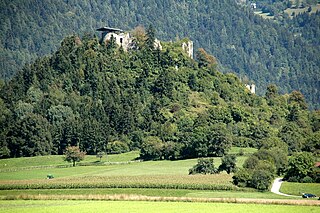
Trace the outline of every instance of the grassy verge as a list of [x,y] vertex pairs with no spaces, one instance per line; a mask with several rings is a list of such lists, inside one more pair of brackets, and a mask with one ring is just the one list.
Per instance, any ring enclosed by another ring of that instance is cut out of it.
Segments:
[[277,205],[238,204],[224,203],[210,203],[188,202],[165,202],[123,201],[107,201],[109,202],[101,201],[28,201],[21,200],[17,201],[0,201],[0,210],[2,213],[15,212],[50,212],[54,213],[67,212],[71,213],[76,212],[93,212],[97,213],[102,212],[129,212],[133,213],[140,212],[160,212],[164,213],[169,212],[199,213],[208,212],[222,212],[226,213],[241,212],[259,212],[270,213],[268,212],[277,213],[288,212],[292,213],[299,212],[316,212],[319,207],[311,206],[299,206]]
[[93,189],[54,189],[46,190],[48,189],[10,190],[0,190],[0,198],[5,199],[18,198],[19,196],[32,195],[48,195],[52,196],[63,195],[98,195],[132,195],[149,196],[172,197],[180,197],[203,198],[241,198],[264,199],[289,199],[286,197],[274,194],[270,192],[260,192],[254,191],[250,192],[236,191],[208,191],[198,190],[176,189],[161,189],[139,188],[95,188]]
[[320,196],[320,184],[318,183],[298,183],[288,182],[284,182],[281,187],[280,191],[283,193],[294,195],[302,195],[302,193],[309,193],[314,194],[318,196]]

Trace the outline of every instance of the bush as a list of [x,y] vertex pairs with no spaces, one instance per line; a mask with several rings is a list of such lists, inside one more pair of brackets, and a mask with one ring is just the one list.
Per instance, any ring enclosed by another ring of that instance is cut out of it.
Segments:
[[125,143],[121,141],[114,141],[110,143],[109,143],[107,147],[108,153],[111,154],[117,154],[124,153],[129,151],[129,146]]
[[275,174],[276,172],[275,166],[270,162],[265,160],[260,160],[256,168],[254,169],[258,170],[262,170],[267,171],[272,174]]
[[289,182],[300,182],[300,181],[299,177],[293,176],[291,177],[290,177],[286,180]]
[[194,166],[192,167],[194,168],[189,169],[189,175],[198,174],[212,174],[219,173],[219,172],[214,166],[214,162],[212,158],[208,158],[206,159],[200,158],[202,159],[198,159],[198,163]]
[[309,176],[304,177],[301,181],[303,183],[312,183],[315,181]]
[[243,149],[240,149],[238,155],[240,156],[244,156],[245,154]]
[[229,175],[231,172],[235,172],[237,170],[236,163],[236,156],[234,155],[226,155],[222,158],[222,162],[220,166],[219,167],[219,171],[223,171],[224,169]]
[[253,187],[259,190],[264,191],[268,190],[274,177],[274,175],[268,171],[264,170],[255,170],[252,176],[252,181],[251,183],[252,187]]
[[243,165],[243,168],[250,169],[255,169],[259,163],[259,159],[256,156],[252,155],[250,157],[246,159]]
[[243,168],[240,168],[234,175],[232,178],[233,178],[233,183],[238,186],[241,187],[245,187],[250,185],[251,183],[252,174],[251,171]]
[[180,143],[170,142],[166,142],[164,145],[163,149],[163,153],[164,159],[171,160],[176,160],[181,158],[181,156],[182,144]]
[[304,177],[312,175],[312,174],[314,171],[314,164],[315,160],[312,154],[308,152],[299,152],[301,153],[296,153],[291,156],[289,160],[288,168],[287,173],[286,173],[284,178],[287,180],[291,179],[291,177],[297,177],[298,180],[302,180]]
[[164,145],[163,141],[158,137],[154,136],[150,136],[145,138],[142,144],[140,152],[140,158],[146,160],[160,160],[162,157],[162,153]]

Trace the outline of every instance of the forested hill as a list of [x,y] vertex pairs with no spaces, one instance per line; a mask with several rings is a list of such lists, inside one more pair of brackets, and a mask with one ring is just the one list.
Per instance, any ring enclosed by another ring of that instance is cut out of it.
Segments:
[[313,108],[319,108],[320,100],[320,47],[319,41],[320,33],[320,12],[312,14],[305,13],[292,18],[285,14],[277,14],[276,20],[265,20],[253,13],[249,6],[238,4],[233,0],[206,1],[202,0],[187,1],[183,0],[148,0],[142,1],[130,0],[126,1],[112,0],[107,1],[95,0],[44,0],[40,1],[30,0],[21,1],[15,0],[2,0],[0,4],[1,13],[0,38],[0,48],[1,78],[9,79],[18,70],[22,68],[24,63],[33,60],[37,57],[54,52],[64,37],[73,33],[82,34],[86,32],[93,33],[97,27],[108,26],[129,30],[138,25],[147,26],[151,24],[157,29],[158,37],[163,40],[174,40],[178,37],[189,37],[194,41],[196,47],[204,47],[212,54],[216,56],[218,60],[226,69],[221,71],[231,71],[237,73],[243,79],[256,82],[258,94],[264,94],[266,86],[272,83],[277,85],[281,93],[288,93],[294,90],[298,90],[305,94],[309,106]]
[[251,93],[235,74],[223,74],[218,71],[216,59],[201,48],[196,52],[197,62],[190,58],[182,49],[182,43],[188,41],[162,42],[162,50],[154,49],[155,33],[153,28],[149,27],[146,34],[136,29],[133,48],[128,51],[118,47],[113,39],[105,43],[100,43],[98,37],[86,36],[71,36],[64,39],[60,47],[52,56],[40,58],[17,73],[8,84],[0,86],[0,158],[54,154],[62,154],[68,145],[77,145],[89,154],[105,151],[116,153],[140,149],[142,159],[177,159],[194,157],[221,156],[227,152],[232,145],[246,147],[266,147],[275,145],[285,147],[290,153],[303,150],[314,152],[319,148],[320,113],[308,111],[303,95],[297,91],[284,95],[279,95],[276,86],[270,84],[264,98]]

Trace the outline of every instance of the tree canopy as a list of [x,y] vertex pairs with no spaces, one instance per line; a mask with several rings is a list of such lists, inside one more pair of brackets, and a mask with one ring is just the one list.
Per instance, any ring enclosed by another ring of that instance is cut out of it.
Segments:
[[[96,0],[84,0],[80,2],[72,0],[45,0],[41,1],[25,0],[23,4],[17,0],[2,0],[0,4],[1,11],[0,18],[2,22],[0,26],[0,58],[1,68],[0,75],[2,79],[11,79],[17,71],[21,69],[25,63],[35,61],[37,57],[53,53],[58,49],[61,41],[64,37],[74,33],[81,35],[85,33],[92,33],[97,28],[105,26],[115,27],[129,30],[140,25],[148,26],[152,24],[157,31],[157,37],[162,40],[174,40],[178,38],[188,37],[192,39],[196,48],[204,48],[210,54],[214,55],[225,73],[232,71],[242,78],[254,82],[257,86],[258,95],[264,94],[268,85],[272,83],[277,85],[279,94],[290,93],[294,90],[299,90],[304,94],[309,107],[319,109],[320,98],[319,89],[320,45],[319,41],[320,33],[320,12],[312,13],[307,12],[291,16],[282,11],[292,5],[290,0],[275,1],[261,0],[257,2],[258,9],[275,16],[273,19],[264,19],[258,15],[254,14],[255,10],[251,8],[250,3],[242,5],[235,0],[219,0],[219,2],[199,0],[190,1],[156,0],[139,1],[131,0],[123,2],[111,0],[104,1]],[[299,1],[303,7],[316,1]],[[66,61],[60,60],[56,67],[67,66]],[[143,37],[142,31],[135,31],[139,34]],[[140,46],[138,38],[136,46]],[[152,35],[152,30],[148,32]]]
[[[269,95],[264,97],[253,94],[245,87],[245,83],[232,73],[223,74],[211,62],[205,66],[204,62],[215,58],[200,50],[205,58],[195,60],[190,58],[180,45],[189,39],[179,40],[175,42],[161,42],[162,48],[151,49],[147,44],[149,32],[140,41],[141,48],[133,48],[126,51],[116,45],[112,48],[106,43],[101,43],[96,36],[85,35],[81,37],[75,35],[64,38],[60,48],[51,56],[45,56],[20,70],[11,80],[0,87],[0,132],[1,158],[53,154],[63,154],[67,147],[76,146],[89,154],[96,154],[102,152],[118,153],[137,149],[141,150],[140,158],[148,160],[174,159],[223,156],[233,146],[263,148],[268,149],[278,147],[286,153],[308,150],[317,150],[319,146],[316,137],[319,133],[319,112],[306,110],[302,94],[298,92],[284,95],[277,94],[275,85],[269,88]],[[273,160],[279,172],[284,165],[281,164],[282,154]],[[261,160],[270,160],[257,156]],[[274,143],[268,143],[271,138]]]

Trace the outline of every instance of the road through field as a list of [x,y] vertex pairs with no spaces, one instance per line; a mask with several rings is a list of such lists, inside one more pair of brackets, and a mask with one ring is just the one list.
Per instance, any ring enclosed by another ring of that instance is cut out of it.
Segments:
[[281,187],[282,182],[283,184],[282,178],[276,178],[273,183],[271,190],[271,192],[272,192],[279,195],[290,197],[301,197],[299,196],[291,195],[282,193],[279,191]]

